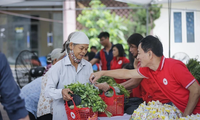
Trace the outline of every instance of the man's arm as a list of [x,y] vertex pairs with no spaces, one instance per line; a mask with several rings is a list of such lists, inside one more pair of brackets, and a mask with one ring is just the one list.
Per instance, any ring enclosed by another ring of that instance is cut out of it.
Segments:
[[130,90],[137,87],[140,83],[142,80],[141,78],[135,79],[137,78],[133,78],[129,80],[120,84],[121,85],[125,87],[125,89]]
[[183,117],[187,117],[186,116],[191,114],[196,106],[199,100],[200,94],[200,88],[199,84],[195,81],[192,85],[191,84],[189,88],[188,86],[188,89],[190,92],[189,96],[189,100],[186,108],[183,114]]
[[29,120],[28,113],[25,107],[25,104],[23,99],[19,96],[20,90],[13,78],[11,70],[6,58],[1,52],[0,54],[0,91],[1,99],[0,97],[1,102],[4,107],[4,108],[7,112],[8,115],[11,120],[16,119]]
[[90,79],[91,82],[93,83],[97,81],[101,76],[107,76],[119,79],[123,79],[138,78],[145,78],[139,74],[136,69],[131,70],[123,69],[118,69],[116,70],[102,71],[96,72],[91,74]]
[[94,58],[89,62],[93,65],[98,62],[99,62],[99,59],[95,58]]
[[93,65],[98,62],[99,62],[100,58],[101,60],[100,56],[100,52],[98,52],[95,56],[95,57],[89,62]]

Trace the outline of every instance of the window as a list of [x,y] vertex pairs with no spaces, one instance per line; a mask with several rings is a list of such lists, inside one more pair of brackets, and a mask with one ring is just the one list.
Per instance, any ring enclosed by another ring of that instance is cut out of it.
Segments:
[[181,17],[182,19],[181,13],[182,12],[174,12],[174,37],[175,43],[182,42],[182,20]]
[[194,12],[186,12],[186,23],[187,37],[187,42],[194,42]]

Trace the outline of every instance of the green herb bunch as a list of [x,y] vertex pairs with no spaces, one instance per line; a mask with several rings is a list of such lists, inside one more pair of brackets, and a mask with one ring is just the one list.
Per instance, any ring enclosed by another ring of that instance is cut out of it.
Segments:
[[69,88],[69,89],[74,92],[73,93],[80,96],[81,98],[81,105],[77,106],[80,108],[81,107],[87,107],[92,108],[93,112],[105,112],[108,117],[110,117],[113,115],[110,112],[106,111],[107,106],[103,100],[102,100],[100,96],[99,98],[99,93],[98,89],[97,89],[92,85],[88,84],[90,83],[82,84],[78,82],[79,83],[73,83],[69,85],[65,86],[65,88]]
[[200,84],[200,62],[198,61],[196,60],[198,59],[190,59],[186,65],[188,69],[191,73],[198,81]]

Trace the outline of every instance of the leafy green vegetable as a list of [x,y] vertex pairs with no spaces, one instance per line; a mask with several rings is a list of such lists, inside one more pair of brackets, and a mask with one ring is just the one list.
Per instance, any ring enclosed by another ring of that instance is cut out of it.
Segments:
[[113,115],[110,112],[106,111],[107,106],[103,100],[99,96],[99,92],[94,86],[89,84],[90,83],[84,84],[82,84],[78,82],[79,83],[74,83],[67,86],[65,86],[65,88],[69,88],[69,89],[74,92],[73,93],[80,96],[81,98],[81,104],[82,105],[76,106],[80,108],[85,107],[87,107],[92,108],[93,112],[105,112],[108,117],[110,117]]
[[102,76],[100,79],[99,78],[97,82],[100,83],[107,82],[109,85],[115,83],[117,82],[111,77],[106,76]]
[[190,59],[186,65],[188,69],[191,73],[198,81],[200,84],[200,62],[198,61],[196,60],[198,59]]

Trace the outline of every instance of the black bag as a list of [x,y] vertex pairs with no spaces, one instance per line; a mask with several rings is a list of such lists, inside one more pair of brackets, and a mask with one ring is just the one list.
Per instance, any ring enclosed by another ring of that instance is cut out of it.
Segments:
[[[79,95],[73,94],[70,96],[73,97],[73,100],[76,106],[80,105],[81,103],[81,97]],[[71,99],[69,102],[68,100],[68,106],[74,105]]]
[[124,105],[124,113],[126,113],[130,115],[132,115],[134,110],[137,109],[140,104],[143,103],[143,99],[141,98],[133,97],[135,98],[125,98]]

